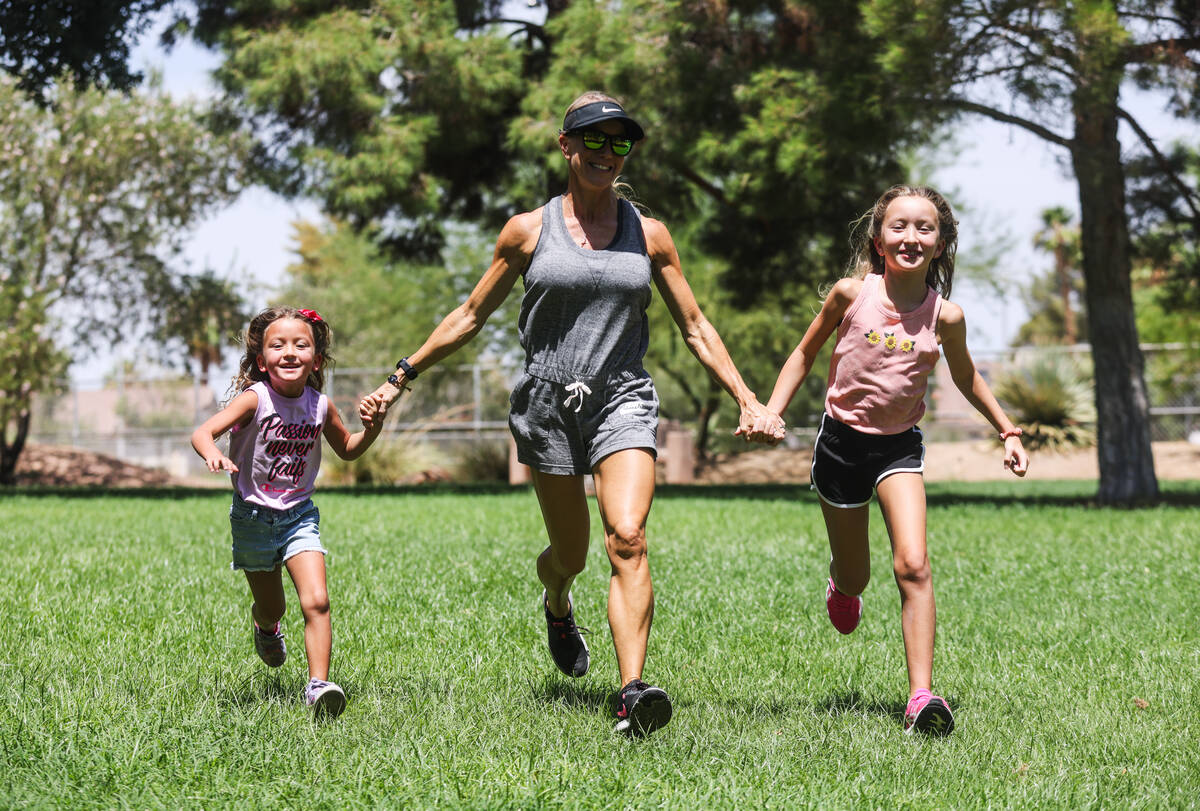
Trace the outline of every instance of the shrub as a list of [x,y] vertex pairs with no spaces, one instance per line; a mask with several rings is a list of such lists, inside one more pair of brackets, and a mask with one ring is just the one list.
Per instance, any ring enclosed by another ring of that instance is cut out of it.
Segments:
[[1061,354],[1040,353],[1032,359],[996,377],[992,390],[1012,417],[1024,430],[1023,442],[1028,451],[1045,450],[1060,452],[1096,445],[1096,415],[1093,397],[1093,380],[1089,369],[1069,356]]
[[380,484],[408,484],[448,478],[446,471],[448,460],[432,443],[421,439],[418,432],[404,432],[397,435],[380,437],[362,457],[353,461],[345,461],[328,451],[324,454],[321,473],[323,484],[332,485]]
[[456,452],[453,468],[455,480],[466,482],[507,482],[509,474],[509,446],[506,440],[480,440],[467,443]]

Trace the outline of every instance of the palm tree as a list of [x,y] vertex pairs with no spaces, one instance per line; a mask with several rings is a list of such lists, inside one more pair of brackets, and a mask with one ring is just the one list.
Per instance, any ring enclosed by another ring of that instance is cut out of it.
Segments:
[[1063,207],[1053,207],[1042,211],[1043,228],[1035,234],[1033,241],[1035,247],[1053,254],[1063,315],[1063,344],[1074,345],[1077,341],[1077,326],[1072,303],[1072,293],[1074,285],[1074,277],[1078,276],[1081,258],[1080,229],[1072,225],[1073,215]]

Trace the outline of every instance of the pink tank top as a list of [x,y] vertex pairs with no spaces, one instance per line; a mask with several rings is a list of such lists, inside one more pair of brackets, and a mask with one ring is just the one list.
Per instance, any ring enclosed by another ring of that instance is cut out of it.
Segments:
[[900,433],[914,426],[924,414],[927,380],[941,353],[935,332],[943,298],[931,287],[919,307],[902,315],[884,307],[880,298],[881,274],[868,274],[859,293],[845,314],[839,327],[830,367],[829,382],[825,408],[829,415],[863,433],[887,435]]
[[311,496],[321,459],[321,439],[328,408],[327,396],[307,386],[302,395],[293,399],[277,393],[265,382],[259,381],[248,388],[258,395],[258,405],[253,420],[242,427],[233,429],[230,436],[230,458],[240,470],[230,475],[235,488],[242,499],[252,504],[284,511],[299,504]]

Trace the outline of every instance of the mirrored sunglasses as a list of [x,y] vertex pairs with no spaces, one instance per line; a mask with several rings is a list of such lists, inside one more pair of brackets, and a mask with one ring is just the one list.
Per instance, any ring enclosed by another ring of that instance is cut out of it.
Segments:
[[570,134],[576,134],[580,136],[585,147],[591,150],[599,151],[603,149],[606,143],[610,146],[614,155],[625,156],[631,152],[634,143],[632,139],[622,136],[609,135],[603,132],[587,130],[588,131],[577,131]]

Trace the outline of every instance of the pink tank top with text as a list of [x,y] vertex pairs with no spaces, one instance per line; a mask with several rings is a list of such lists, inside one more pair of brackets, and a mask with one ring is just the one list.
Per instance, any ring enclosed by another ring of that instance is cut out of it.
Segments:
[[857,297],[845,314],[839,327],[830,367],[829,382],[825,407],[829,415],[863,433],[887,435],[900,433],[914,426],[924,414],[928,377],[941,354],[935,331],[943,297],[930,287],[922,303],[914,310],[901,314],[885,307],[880,296],[882,275],[868,274]]
[[321,439],[328,408],[327,396],[308,386],[299,397],[293,398],[276,393],[266,382],[257,382],[248,388],[259,396],[257,410],[251,422],[231,432],[229,457],[240,469],[231,475],[235,489],[244,501],[261,506],[284,511],[299,504],[311,496],[321,459]]

